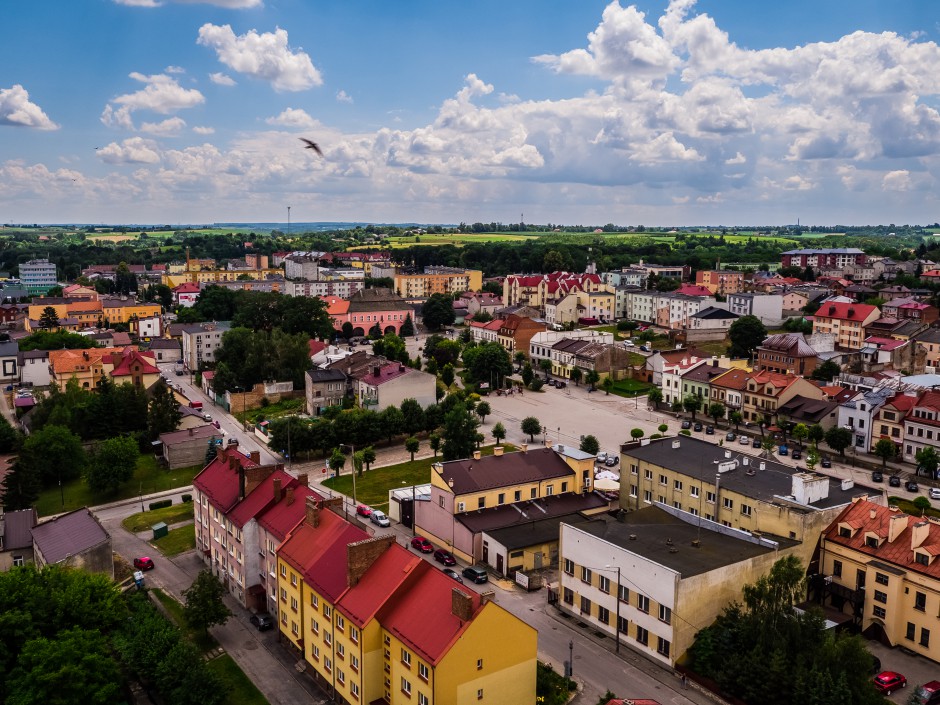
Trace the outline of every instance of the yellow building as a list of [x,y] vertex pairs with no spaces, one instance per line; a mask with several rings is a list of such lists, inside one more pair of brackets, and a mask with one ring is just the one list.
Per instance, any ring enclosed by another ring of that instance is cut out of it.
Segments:
[[426,298],[436,293],[447,294],[457,294],[468,291],[479,291],[482,287],[482,271],[461,269],[446,267],[427,267],[423,273],[410,274],[398,273],[394,274],[394,281],[395,291],[401,296],[407,299],[418,298]]
[[797,471],[780,463],[750,454],[750,446],[720,446],[692,437],[674,437],[626,444],[621,449],[621,481],[620,504],[624,510],[635,510],[657,502],[725,526],[757,534],[767,534],[801,542],[803,563],[808,564],[819,534],[846,505],[859,495],[884,504],[882,491],[826,476]]
[[132,297],[112,296],[114,297],[102,297],[101,301],[104,319],[111,325],[118,323],[126,324],[133,318],[144,318],[162,315],[162,306],[158,303],[139,302]]
[[861,500],[845,508],[822,535],[817,573],[820,580],[810,585],[815,597],[828,606],[841,611],[868,637],[895,646],[903,646],[935,661],[940,661],[940,630],[937,626],[937,616],[940,612],[940,561],[934,562],[940,552],[940,519],[904,515],[897,507],[887,507]]
[[93,390],[98,388],[105,378],[110,378],[118,385],[128,382],[148,390],[160,377],[160,370],[154,365],[153,353],[140,353],[135,346],[125,347],[95,348],[80,350],[49,350],[49,364],[51,375],[51,384],[64,392],[70,380],[75,379],[80,389]]
[[394,535],[372,536],[328,509],[330,503],[308,497],[305,518],[278,549],[279,630],[311,667],[316,681],[345,703],[421,704],[535,702],[537,632],[494,603],[491,594],[464,589],[432,565],[395,543]]

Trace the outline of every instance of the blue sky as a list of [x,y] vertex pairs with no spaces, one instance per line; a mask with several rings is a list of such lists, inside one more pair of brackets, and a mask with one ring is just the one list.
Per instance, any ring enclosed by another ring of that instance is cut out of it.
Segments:
[[[648,224],[899,223],[925,223],[940,220],[940,112],[940,4],[926,0],[789,0],[784,4],[733,0],[646,0],[636,3],[550,0],[480,0],[470,3],[282,0],[52,0],[3,4],[0,13],[6,45],[0,68],[0,222],[146,222],[285,221],[288,204],[294,221],[516,221],[523,212],[527,222]],[[323,160],[303,149],[298,136],[312,137],[324,150]]]

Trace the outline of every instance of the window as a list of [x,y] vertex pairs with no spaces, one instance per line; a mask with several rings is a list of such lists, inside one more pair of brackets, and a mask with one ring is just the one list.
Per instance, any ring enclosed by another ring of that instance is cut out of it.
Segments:
[[879,584],[887,586],[889,583],[889,576],[880,572],[876,572],[875,577],[875,582]]
[[325,604],[324,603],[323,612],[323,613],[326,618],[330,618],[332,613],[332,609],[329,605]]
[[671,609],[663,605],[659,605],[659,619],[667,624],[671,624]]
[[752,512],[752,510],[750,506],[742,503],[741,508],[741,513],[742,515],[750,517]]
[[483,698],[483,692],[484,692],[482,688],[479,688],[477,692],[477,698],[478,700],[482,700]]
[[886,610],[881,607],[875,606],[873,609],[873,615],[878,618],[885,619],[886,617]]
[[665,486],[668,484],[668,477],[665,475],[660,474],[659,479],[659,484]]
[[569,588],[563,588],[563,600],[566,604],[573,605],[573,591]]
[[292,611],[297,612],[298,610],[298,602],[297,598],[291,596],[290,600],[290,604]]
[[617,626],[618,632],[626,634],[628,631],[629,626],[629,622],[626,618],[622,617],[618,617],[618,622]]
[[514,501],[517,502],[521,501],[521,490],[516,490],[514,493]]
[[23,555],[13,555],[13,566],[25,566],[25,560]]
[[316,645],[312,645],[312,658],[315,660],[319,660],[320,653],[319,652],[319,647]]
[[465,503],[463,502],[458,502],[457,505],[457,512],[464,512],[465,510]]
[[359,661],[357,656],[351,653],[350,658],[350,666],[354,672],[358,672],[359,668]]
[[874,600],[881,603],[887,603],[887,594],[884,592],[875,589],[874,594]]
[[332,642],[332,637],[331,632],[327,631],[324,631],[323,639],[326,646],[331,646]]
[[852,532],[850,528],[846,527],[841,527],[840,525],[839,530],[839,536],[842,538],[851,538]]
[[652,503],[652,492],[648,490],[647,490],[645,491],[644,492],[644,501],[647,503]]
[[534,500],[537,496],[537,488],[533,487],[530,491],[530,497]]
[[350,685],[350,692],[354,699],[359,699],[359,687],[357,683],[353,681]]
[[915,552],[915,562],[922,565],[929,565],[929,558],[928,554],[921,552]]
[[477,660],[477,670],[482,670],[483,668],[483,659],[481,658]]
[[920,639],[919,644],[924,647],[929,647],[929,640],[930,634],[929,629],[921,628],[921,635]]
[[599,576],[598,583],[598,587],[600,591],[606,594],[610,594],[610,580],[605,576]]
[[428,682],[429,676],[429,670],[427,666],[423,663],[419,662],[418,667],[418,675],[424,682]]
[[552,496],[554,492],[553,491],[553,485],[547,485],[546,490],[546,496]]
[[406,678],[402,677],[401,680],[401,691],[408,696],[412,695],[411,694],[411,684]]
[[716,495],[714,492],[708,491],[706,493],[706,501],[709,503],[715,503],[716,501]]
[[402,648],[401,651],[401,661],[406,667],[410,668],[411,664],[411,654],[406,649]]
[[573,561],[569,559],[564,559],[564,572],[569,575],[574,575],[574,565]]
[[292,621],[291,624],[291,631],[292,633],[295,637],[299,635],[299,626],[297,622]]
[[926,607],[926,593],[916,592],[915,597],[914,609],[921,611],[925,611]]
[[479,497],[478,500],[478,508],[485,508],[486,503],[485,501],[485,497]]
[[691,497],[696,498],[700,497],[700,492],[699,487],[695,486],[690,486],[689,492]]
[[497,505],[501,505],[505,503],[505,493],[500,493],[498,494]]
[[647,596],[637,593],[637,609],[645,613],[649,614],[649,599]]
[[636,637],[636,641],[644,646],[648,645],[648,641],[649,637],[648,631],[644,628],[637,626]]
[[343,615],[337,615],[336,620],[336,627],[340,632],[344,631],[345,627],[345,621]]
[[345,648],[343,644],[339,642],[337,644],[337,657],[341,659],[345,659]]
[[878,548],[879,544],[879,539],[875,536],[866,536],[865,543],[867,547],[874,548]]
[[291,571],[290,578],[290,582],[293,587],[296,587],[298,583],[298,579],[297,575],[292,572]]
[[345,676],[344,672],[340,669],[337,669],[337,680],[341,685],[344,684],[345,680]]
[[581,569],[581,581],[590,584],[592,580],[592,572],[589,568],[582,566]]
[[834,577],[842,577],[842,562],[838,560],[834,560],[833,565],[832,572]]
[[629,603],[630,592],[628,587],[622,585],[618,587],[618,600]]
[[351,625],[350,624],[350,629],[349,633],[351,641],[354,643],[358,643],[359,637],[359,633],[357,628]]
[[582,596],[580,600],[580,610],[581,614],[585,614],[590,615],[591,611],[591,601],[586,597]]
[[727,497],[726,497],[724,498],[723,499],[723,507],[730,510],[733,509],[733,500]]
[[311,594],[311,597],[310,602],[312,607],[317,608],[318,608],[318,598],[315,594]]
[[418,705],[429,705],[429,701],[427,697],[427,696],[422,693],[418,693]]
[[287,577],[287,570],[286,565],[282,564],[280,567],[280,572],[282,577]]
[[670,642],[661,637],[658,637],[657,653],[669,658],[670,650]]
[[915,634],[916,628],[913,623],[908,622],[906,626],[906,633],[905,638],[912,641],[915,639]]
[[603,624],[609,624],[610,620],[610,614],[608,609],[600,606],[598,606],[598,613],[597,617],[599,622]]
[[287,602],[287,592],[285,588],[281,588],[280,592],[281,594],[281,601],[283,602]]
[[652,470],[647,469],[646,471],[645,469],[645,479],[649,480],[653,480],[653,475]]

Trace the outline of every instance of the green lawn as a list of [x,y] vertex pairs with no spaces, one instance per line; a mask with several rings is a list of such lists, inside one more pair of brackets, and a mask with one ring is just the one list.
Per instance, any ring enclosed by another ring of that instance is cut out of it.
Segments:
[[305,399],[301,398],[295,398],[293,399],[285,399],[273,404],[244,412],[237,408],[239,404],[235,403],[236,408],[233,415],[243,423],[246,419],[255,422],[287,415],[293,415],[304,412]]
[[[433,457],[379,468],[373,468],[356,478],[356,501],[378,509],[387,508],[389,491],[404,486],[409,487],[416,484],[424,484],[430,482],[432,464],[436,461]],[[347,465],[346,474],[326,480],[323,484],[344,495],[352,496],[353,481]],[[494,445],[480,448],[483,455],[492,455]],[[511,452],[517,449],[512,444],[504,443],[503,446],[506,452]],[[437,462],[441,459],[438,455]]]
[[190,485],[193,478],[202,469],[202,465],[172,470],[161,469],[152,455],[144,455],[139,458],[133,478],[120,488],[115,494],[105,495],[93,493],[82,478],[63,484],[64,503],[58,486],[49,487],[43,491],[36,503],[36,509],[41,517],[62,512],[66,512],[86,506],[92,506]]
[[[654,385],[641,381],[632,379],[625,379],[616,381],[609,391],[613,394],[620,396],[633,398],[633,397],[646,394]],[[601,386],[598,391],[605,390]]]
[[229,687],[224,702],[228,705],[267,705],[268,701],[228,654],[225,654],[206,663],[208,669],[216,674]]
[[183,521],[192,520],[194,515],[193,504],[189,502],[174,505],[155,510],[135,513],[122,521],[122,526],[127,530],[135,533],[148,530],[156,523],[163,522],[169,525]]
[[195,548],[195,531],[194,524],[190,524],[184,526],[169,530],[167,536],[151,541],[165,556],[174,556]]
[[[922,516],[921,510],[914,505],[912,501],[896,496],[888,496],[888,503],[892,505],[898,506],[901,511],[912,516]],[[940,510],[931,507],[922,513],[936,518],[940,518]]]

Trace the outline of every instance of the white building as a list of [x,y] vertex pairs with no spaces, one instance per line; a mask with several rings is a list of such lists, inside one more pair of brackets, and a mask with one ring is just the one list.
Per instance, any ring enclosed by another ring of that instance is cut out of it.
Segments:
[[56,265],[47,259],[35,259],[19,264],[19,272],[21,283],[31,295],[45,295],[49,289],[57,286],[57,274]]
[[650,324],[655,323],[656,319],[656,309],[654,302],[658,292],[652,291],[634,291],[626,293],[625,317],[629,319]]
[[589,329],[581,329],[570,331],[544,331],[534,334],[531,340],[528,353],[533,368],[537,370],[539,360],[552,358],[552,346],[564,339],[588,340],[592,342],[610,344],[614,343],[614,337],[612,333]]
[[334,279],[323,279],[309,281],[285,281],[284,286],[284,293],[288,296],[322,297],[335,296],[347,299],[364,288],[364,280]]
[[778,326],[784,321],[783,310],[783,296],[779,294],[737,293],[727,295],[726,307],[729,311],[740,316],[755,316],[765,325]]
[[853,444],[858,452],[866,453],[872,446],[872,428],[874,416],[884,403],[894,395],[895,391],[883,388],[873,390],[859,391],[854,397],[839,406],[837,423],[839,427],[847,428],[853,433]]
[[399,407],[405,399],[414,398],[424,408],[436,403],[436,376],[410,368],[397,362],[377,364],[370,368],[369,372],[355,380],[356,396],[361,406],[380,412],[391,406]]
[[200,369],[202,364],[214,363],[214,353],[220,347],[224,333],[230,329],[230,322],[215,322],[186,325],[181,330],[182,358],[186,369],[194,372]]

